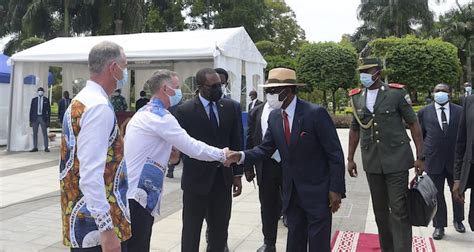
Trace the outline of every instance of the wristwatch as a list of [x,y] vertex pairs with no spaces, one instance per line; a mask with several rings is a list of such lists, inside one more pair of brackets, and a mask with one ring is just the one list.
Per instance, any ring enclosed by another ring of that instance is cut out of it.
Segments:
[[425,161],[425,159],[426,159],[424,155],[420,155],[422,156],[418,156],[417,159],[418,160]]

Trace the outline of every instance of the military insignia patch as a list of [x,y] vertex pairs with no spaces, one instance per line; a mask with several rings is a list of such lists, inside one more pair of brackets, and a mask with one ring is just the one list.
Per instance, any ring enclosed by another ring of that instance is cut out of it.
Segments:
[[349,92],[349,96],[352,96],[360,93],[361,91],[361,89],[359,88],[355,89],[353,89]]
[[412,102],[410,98],[409,94],[406,94],[404,98],[405,98],[406,102],[411,105],[412,105]]
[[396,84],[392,83],[394,84],[388,84],[388,86],[392,88],[402,89],[406,86],[401,84]]

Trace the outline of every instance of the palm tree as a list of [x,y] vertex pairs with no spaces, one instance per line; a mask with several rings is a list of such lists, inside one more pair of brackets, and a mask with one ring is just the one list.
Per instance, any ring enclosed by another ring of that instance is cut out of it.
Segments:
[[[413,27],[418,25],[429,26],[433,25],[433,13],[429,10],[428,0],[361,0],[361,3],[358,8],[358,19],[364,21],[366,26],[376,29],[379,37],[395,36],[400,37],[413,32]],[[436,1],[440,2],[441,0]]]
[[465,63],[466,74],[466,78],[468,81],[472,81],[472,58],[473,52],[472,48],[474,45],[474,3],[470,3],[463,6],[457,1],[456,2],[458,9],[454,9],[441,16],[439,22],[440,29],[439,30],[439,34],[443,39],[456,45],[460,50],[461,57]]

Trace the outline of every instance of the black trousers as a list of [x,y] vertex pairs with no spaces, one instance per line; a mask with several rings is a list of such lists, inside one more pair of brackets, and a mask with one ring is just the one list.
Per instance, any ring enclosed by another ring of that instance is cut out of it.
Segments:
[[375,174],[367,173],[366,175],[368,180],[376,222],[379,234],[379,240],[382,251],[387,251],[404,252],[412,250],[412,227],[409,220],[406,195],[408,188],[408,171],[386,174]]
[[222,170],[218,169],[211,191],[206,195],[202,195],[187,191],[183,191],[183,220],[182,239],[181,243],[183,252],[195,252],[199,251],[199,246],[202,226],[204,218],[206,218],[208,229],[208,244],[207,251],[223,252],[227,243],[229,219],[230,221],[232,198],[231,187],[226,187],[223,179]]
[[[70,251],[73,252],[102,252],[102,250],[101,246],[95,246],[97,247],[85,248],[71,248]],[[132,251],[128,249],[127,246],[128,241],[125,241],[121,243],[121,252],[125,252]]]
[[471,188],[470,202],[468,218],[468,221],[471,228],[471,231],[474,231],[474,164],[472,164],[471,167],[469,176],[466,188]]
[[[433,219],[433,226],[436,228],[442,228],[447,227],[447,207],[444,192],[445,182],[446,180],[451,191],[452,191],[453,185],[453,175],[448,173],[449,172],[445,171],[441,174],[428,174],[431,179],[435,185],[438,191],[437,196],[437,203],[438,205],[436,214]],[[451,193],[453,212],[453,222],[462,222],[464,219],[464,205],[456,201],[452,197],[452,193]]]
[[308,251],[308,246],[310,252],[330,252],[330,240],[332,220],[332,215],[327,204],[322,205],[319,209],[311,209],[314,211],[309,211],[302,208],[301,204],[302,200],[297,194],[295,187],[293,187],[292,195],[290,201],[288,209],[287,208],[286,213],[288,228],[287,245],[286,252],[304,252]]
[[131,225],[132,237],[128,241],[128,251],[133,252],[146,252],[150,251],[150,241],[152,233],[152,228],[154,221],[154,217],[144,208],[136,201],[130,198],[129,203],[131,221]]
[[271,159],[263,161],[262,171],[262,175],[259,179],[259,197],[261,208],[262,232],[264,236],[264,243],[268,245],[275,245],[277,236],[278,222],[281,216],[282,202],[281,196],[282,182],[282,169],[279,163],[277,163],[274,159]]

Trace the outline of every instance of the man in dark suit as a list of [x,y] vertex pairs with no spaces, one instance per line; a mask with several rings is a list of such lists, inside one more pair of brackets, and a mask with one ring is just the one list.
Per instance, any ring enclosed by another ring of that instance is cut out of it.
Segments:
[[[278,222],[281,215],[282,202],[281,198],[282,180],[282,170],[280,162],[281,160],[279,153],[276,151],[271,158],[258,162],[253,166],[244,167],[246,179],[250,183],[254,178],[256,169],[257,180],[259,187],[259,198],[261,206],[261,212],[262,230],[264,238],[264,244],[256,251],[265,252],[276,251],[275,245],[277,236]],[[254,109],[249,112],[248,119],[247,144],[245,149],[250,149],[261,144],[268,125],[267,123],[270,112],[275,109],[267,103],[257,105]]]
[[472,95],[472,84],[471,82],[468,82],[464,83],[464,85],[463,92],[460,98],[460,100],[461,104],[464,104],[464,101],[466,97]]
[[460,121],[456,145],[454,170],[453,177],[454,180],[453,195],[456,201],[464,203],[464,193],[466,189],[471,188],[470,204],[469,211],[468,220],[472,231],[474,231],[474,194],[473,190],[474,186],[474,111],[474,96],[472,95],[467,97],[464,102]]
[[[462,107],[450,102],[451,88],[446,84],[437,84],[433,90],[435,102],[421,109],[418,114],[418,120],[421,126],[424,142],[423,148],[425,159],[425,163],[426,171],[434,183],[438,191],[437,197],[438,207],[436,214],[433,220],[434,231],[433,238],[439,240],[443,238],[444,234],[444,228],[447,227],[447,208],[444,193],[445,180],[452,191],[453,187],[453,170],[456,139]],[[464,233],[465,228],[462,222],[464,219],[464,205],[453,200],[453,208],[454,216],[453,225],[457,232]]]
[[[226,169],[217,162],[205,162],[190,158],[184,155],[182,159],[183,163],[183,170],[181,187],[183,191],[183,218],[182,241],[182,251],[198,251],[202,224],[205,217],[209,228],[209,237],[207,251],[223,251],[227,242],[229,221],[231,213],[232,197],[232,188],[234,197],[241,194],[241,177],[243,173],[242,167],[236,166],[232,169]],[[175,115],[182,127],[187,131],[189,135],[208,144],[221,148],[227,147],[234,149],[241,150],[243,146],[242,141],[242,127],[240,110],[237,112],[232,102],[228,99],[221,99],[222,94],[221,81],[218,75],[213,69],[206,68],[199,71],[196,75],[196,79],[198,87],[198,96],[178,107]]]
[[48,138],[47,129],[50,124],[50,120],[51,110],[49,100],[47,97],[44,97],[44,89],[40,86],[37,91],[38,96],[32,99],[30,109],[29,117],[30,125],[33,129],[33,142],[34,148],[30,152],[38,152],[38,129],[41,125],[42,135],[43,135],[44,149],[45,152],[49,152],[48,143]]
[[63,94],[63,98],[59,101],[58,106],[58,118],[60,123],[62,124],[63,118],[66,111],[68,107],[71,102],[71,100],[69,96],[69,92],[68,91],[64,91]]
[[229,154],[227,164],[234,161],[249,166],[261,160],[269,159],[278,148],[281,158],[283,182],[283,210],[286,214],[288,227],[287,251],[307,251],[309,242],[309,251],[330,251],[330,242],[332,214],[338,210],[345,193],[344,168],[344,156],[336,130],[332,120],[327,111],[322,107],[298,99],[295,94],[297,85],[295,71],[284,68],[277,68],[270,71],[267,83],[264,87],[267,93],[267,102],[280,109],[275,109],[269,114],[268,127],[262,143],[250,150]]
[[149,100],[146,96],[146,92],[142,90],[141,92],[140,90],[140,98],[136,101],[135,106],[136,111],[137,111],[144,106],[149,102]]
[[257,99],[257,92],[255,90],[251,90],[253,91],[250,91],[249,96],[251,99],[251,101],[248,106],[248,112],[249,112],[254,108],[263,102]]

